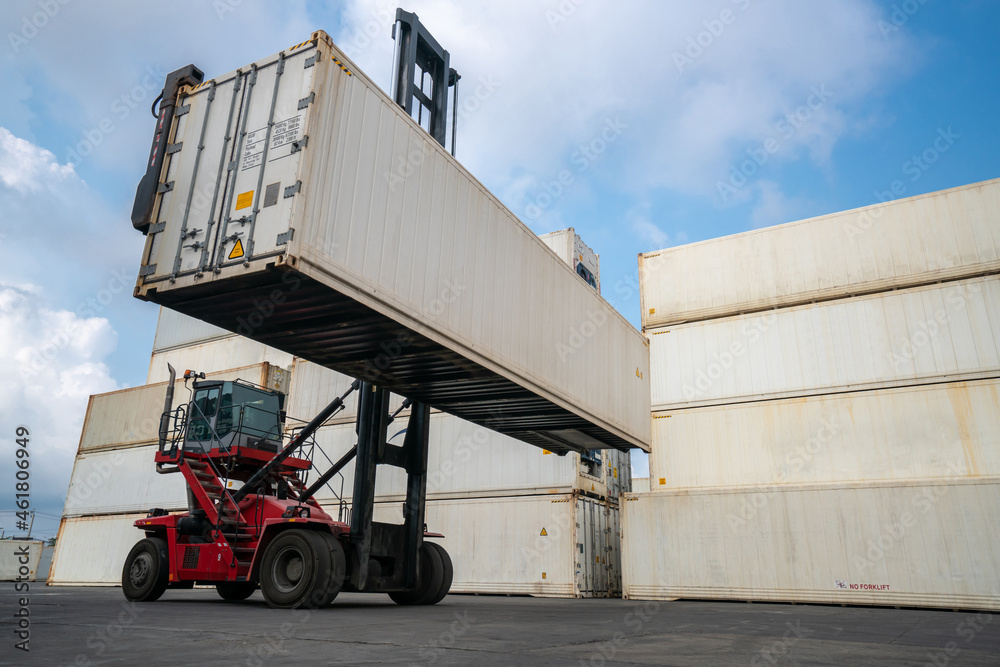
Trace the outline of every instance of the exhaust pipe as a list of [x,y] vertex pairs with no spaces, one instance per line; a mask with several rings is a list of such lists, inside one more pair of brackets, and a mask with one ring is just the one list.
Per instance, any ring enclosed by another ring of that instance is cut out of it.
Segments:
[[166,444],[168,434],[170,417],[172,411],[174,392],[176,373],[174,368],[168,362],[169,379],[165,397],[164,409],[160,419],[159,430],[159,450],[162,452]]

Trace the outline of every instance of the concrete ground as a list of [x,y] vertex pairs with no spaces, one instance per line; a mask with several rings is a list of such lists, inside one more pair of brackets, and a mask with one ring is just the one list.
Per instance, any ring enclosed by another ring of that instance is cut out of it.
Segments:
[[541,665],[559,667],[642,665],[1000,665],[1000,618],[970,612],[726,602],[681,601],[656,603],[620,600],[574,600],[454,595],[433,607],[398,607],[384,595],[344,594],[328,609],[313,612],[272,610],[257,592],[247,603],[223,603],[212,590],[168,591],[158,603],[127,604],[118,588],[70,588],[33,585],[30,597],[30,654],[15,650],[12,618],[19,605],[13,582],[0,582],[1,665],[284,665],[307,664],[381,665]]

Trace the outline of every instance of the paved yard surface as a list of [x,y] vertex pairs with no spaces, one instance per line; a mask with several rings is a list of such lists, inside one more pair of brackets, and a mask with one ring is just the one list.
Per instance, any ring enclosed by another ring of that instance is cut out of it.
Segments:
[[328,609],[313,612],[272,610],[257,593],[247,603],[223,603],[212,590],[168,591],[158,603],[127,604],[118,588],[73,588],[32,586],[30,601],[30,654],[15,650],[14,616],[19,604],[11,582],[0,582],[3,646],[0,652],[1,665],[284,665],[307,664],[382,665],[533,665],[559,667],[627,665],[943,665],[1000,665],[1000,620],[993,615],[964,612],[825,606],[684,601],[659,603],[618,600],[571,600],[454,595],[433,607],[399,607],[383,595],[344,594]]

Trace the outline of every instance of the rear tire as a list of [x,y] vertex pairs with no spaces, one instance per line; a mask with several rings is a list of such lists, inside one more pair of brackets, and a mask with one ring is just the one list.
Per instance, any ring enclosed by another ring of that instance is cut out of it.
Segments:
[[437,550],[441,559],[443,566],[443,579],[441,587],[438,591],[436,596],[426,603],[431,605],[436,604],[445,598],[449,592],[453,581],[453,563],[447,551],[440,545],[436,543],[429,543],[429,545]]
[[278,534],[268,546],[263,557],[259,576],[261,590],[267,603],[274,608],[318,607],[326,595],[331,578],[331,554],[327,541],[314,531],[298,529],[288,529]]
[[430,543],[424,541],[418,553],[417,585],[414,590],[392,592],[388,594],[395,603],[402,605],[418,605],[429,604],[438,594],[444,582],[444,565],[438,550]]
[[216,589],[219,595],[223,600],[230,601],[242,601],[247,599],[252,596],[257,589],[257,584],[254,582],[226,581],[228,582],[217,582]]
[[135,602],[151,602],[160,598],[168,586],[169,564],[169,554],[166,540],[156,537],[142,539],[132,548],[125,561],[122,574],[122,588],[126,599]]

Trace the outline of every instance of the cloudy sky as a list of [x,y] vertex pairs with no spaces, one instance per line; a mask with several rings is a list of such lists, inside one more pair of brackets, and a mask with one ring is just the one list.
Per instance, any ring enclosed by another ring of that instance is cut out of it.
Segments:
[[[844,0],[820,3],[791,0],[547,0],[494,2],[415,0],[407,4],[451,53],[451,64],[462,74],[458,158],[538,234],[573,226],[601,256],[603,294],[637,326],[636,253],[875,203],[894,180],[901,180],[908,196],[999,177],[1000,151],[1000,4],[985,0]],[[12,529],[14,429],[21,423],[32,429],[32,497],[43,536],[55,533],[89,395],[144,383],[157,309],[130,297],[144,237],[130,228],[129,211],[154,127],[149,108],[167,72],[193,62],[210,78],[302,41],[315,29],[325,29],[361,69],[386,88],[390,74],[393,1],[259,2],[248,0],[145,2],[62,0],[4,0],[0,13],[0,351],[8,380],[0,384],[0,511],[0,527]],[[949,136],[946,152],[933,149],[938,136]]]

